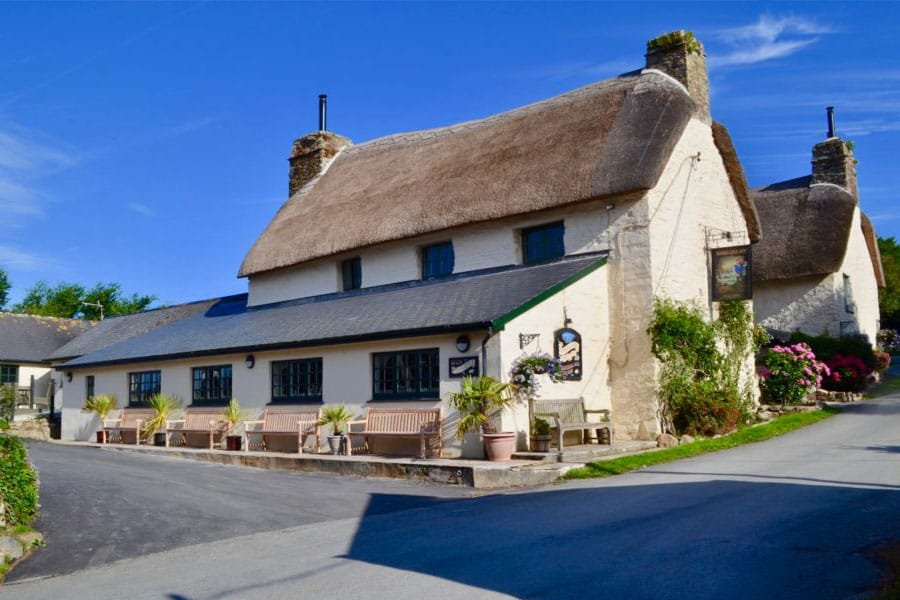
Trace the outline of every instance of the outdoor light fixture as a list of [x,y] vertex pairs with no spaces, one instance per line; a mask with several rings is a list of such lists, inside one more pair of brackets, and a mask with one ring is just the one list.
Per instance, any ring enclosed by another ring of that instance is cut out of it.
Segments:
[[255,357],[251,354],[246,356],[245,360],[245,364],[248,369],[252,369],[254,367],[255,363]]
[[456,341],[456,347],[459,352],[463,353],[469,350],[470,346],[470,338],[466,335],[460,335]]
[[68,382],[71,382],[73,378],[73,373],[70,371],[66,373],[66,378]]

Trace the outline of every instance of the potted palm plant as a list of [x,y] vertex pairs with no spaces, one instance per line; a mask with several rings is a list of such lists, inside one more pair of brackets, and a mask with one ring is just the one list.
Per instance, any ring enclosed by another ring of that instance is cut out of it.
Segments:
[[82,410],[95,413],[99,417],[100,423],[100,428],[96,433],[96,437],[97,443],[106,443],[106,437],[104,427],[104,420],[108,417],[109,413],[116,409],[118,400],[116,395],[96,395],[87,399]]
[[551,426],[549,422],[539,417],[535,417],[532,423],[531,434],[532,450],[536,452],[549,452],[551,440],[552,440],[551,431]]
[[181,407],[181,401],[174,396],[163,394],[155,394],[148,400],[148,407],[154,410],[154,416],[144,424],[143,438],[148,441],[152,435],[155,446],[165,446],[165,431],[159,432],[160,429],[164,429],[167,421],[171,415]]
[[237,399],[232,398],[223,410],[223,419],[228,423],[228,427],[225,438],[225,444],[226,450],[233,451],[240,451],[242,439],[240,435],[235,434],[236,427],[240,421],[244,419],[244,412],[240,407]]
[[333,454],[339,454],[341,443],[346,425],[353,417],[343,404],[323,408],[318,424],[322,426],[330,425],[333,433],[327,437],[329,446]]
[[498,432],[491,420],[493,416],[514,403],[511,384],[501,382],[490,376],[483,375],[477,378],[466,377],[463,381],[459,392],[451,394],[449,402],[460,413],[457,425],[457,435],[461,438],[468,432],[482,432],[485,453],[489,460],[499,461],[510,460],[515,447],[516,432]]

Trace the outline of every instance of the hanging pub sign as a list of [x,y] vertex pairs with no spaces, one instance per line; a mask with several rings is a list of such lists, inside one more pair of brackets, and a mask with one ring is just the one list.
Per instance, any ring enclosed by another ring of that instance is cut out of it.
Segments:
[[554,335],[554,352],[555,358],[559,361],[561,369],[561,380],[568,381],[581,380],[582,374],[582,342],[581,335],[573,329],[569,328],[563,328],[556,331]]
[[738,247],[718,248],[711,250],[711,273],[712,277],[711,286],[712,301],[739,300],[748,300],[752,298],[751,247],[747,245]]
[[449,358],[449,376],[452,378],[462,378],[468,376],[477,376],[479,371],[479,360],[477,356],[470,356],[468,357],[453,357]]

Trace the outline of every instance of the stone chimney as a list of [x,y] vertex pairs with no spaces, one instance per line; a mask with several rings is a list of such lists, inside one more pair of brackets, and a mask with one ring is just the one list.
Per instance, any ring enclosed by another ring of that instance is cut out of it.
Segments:
[[320,174],[327,165],[337,154],[343,148],[351,144],[349,139],[334,133],[326,131],[317,131],[295,140],[289,160],[290,167],[289,174],[289,195],[293,196],[305,184]]
[[659,70],[671,76],[683,84],[698,107],[697,116],[708,125],[711,121],[709,103],[709,87],[705,53],[702,43],[694,37],[693,33],[682,30],[678,30],[647,41],[646,68]]
[[835,135],[833,107],[828,107],[828,139],[814,146],[812,156],[812,184],[823,183],[829,183],[840,186],[853,196],[858,199],[857,179],[855,166],[856,162],[850,145]]

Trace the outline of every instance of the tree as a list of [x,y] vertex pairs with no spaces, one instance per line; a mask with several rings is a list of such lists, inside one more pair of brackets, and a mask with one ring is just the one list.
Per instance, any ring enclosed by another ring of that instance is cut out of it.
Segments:
[[900,327],[900,245],[893,237],[883,238],[878,237],[878,245],[881,255],[886,287],[879,289],[879,304],[882,322],[886,327]]
[[8,296],[11,286],[8,280],[8,276],[4,269],[0,269],[0,311],[4,308],[8,300]]
[[155,300],[155,296],[133,294],[129,296],[124,295],[120,285],[115,283],[99,283],[87,290],[83,285],[63,282],[53,287],[43,281],[39,281],[27,291],[22,301],[13,307],[13,311],[28,314],[94,320],[99,320],[101,316],[100,308],[89,304],[102,304],[104,317],[143,311]]

